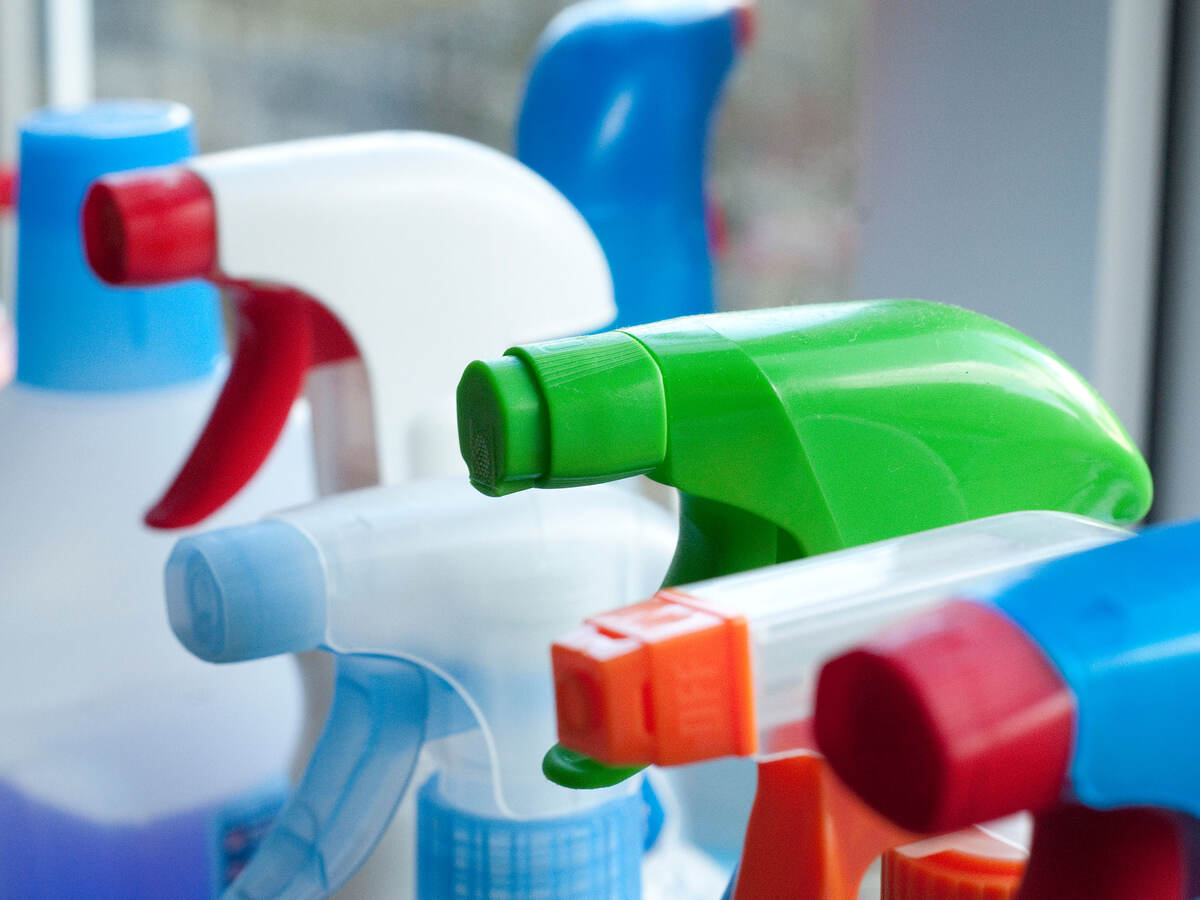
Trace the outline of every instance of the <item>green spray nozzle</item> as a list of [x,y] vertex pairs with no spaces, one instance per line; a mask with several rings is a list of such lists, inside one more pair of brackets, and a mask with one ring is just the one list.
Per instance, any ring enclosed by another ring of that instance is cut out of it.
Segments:
[[[681,493],[680,539],[666,585],[690,582],[1003,512],[1027,509],[1061,510],[1126,524],[1143,517],[1152,498],[1148,467],[1114,416],[1082,378],[1039,344],[1001,323],[957,307],[913,300],[886,300],[695,316],[602,334],[512,348],[504,359],[471,363],[458,388],[460,444],[476,487],[496,495],[528,487],[563,487],[645,474]],[[561,767],[562,780],[577,787],[587,783],[576,763]]]
[[486,494],[498,496],[529,487],[563,487],[610,481],[655,470],[665,460],[668,417],[663,379],[655,358],[637,339],[621,331],[512,348],[504,359],[470,364],[458,387],[460,449],[468,463],[472,483]]

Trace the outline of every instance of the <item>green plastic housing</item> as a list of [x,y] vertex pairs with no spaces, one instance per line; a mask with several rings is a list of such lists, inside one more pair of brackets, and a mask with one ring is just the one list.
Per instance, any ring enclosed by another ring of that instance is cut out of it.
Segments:
[[[691,582],[999,513],[1028,509],[1060,510],[1125,525],[1143,517],[1153,497],[1148,467],[1120,424],[1088,384],[1047,349],[999,322],[961,308],[915,300],[884,300],[705,315],[510,349],[504,359],[472,363],[464,373],[458,395],[460,445],[475,487],[496,496],[529,487],[565,487],[644,474],[681,492],[681,536],[666,585]],[[577,788],[616,777],[599,767],[589,778],[577,757],[557,767],[552,753],[546,773]]]

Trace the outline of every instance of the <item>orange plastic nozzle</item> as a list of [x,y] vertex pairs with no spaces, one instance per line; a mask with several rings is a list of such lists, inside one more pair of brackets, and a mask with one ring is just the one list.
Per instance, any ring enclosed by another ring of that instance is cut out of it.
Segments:
[[731,755],[748,755],[756,751],[756,741],[747,625],[743,618],[723,615],[678,592],[661,591],[650,600],[589,619],[585,626],[552,645],[559,742],[607,765],[674,765]]

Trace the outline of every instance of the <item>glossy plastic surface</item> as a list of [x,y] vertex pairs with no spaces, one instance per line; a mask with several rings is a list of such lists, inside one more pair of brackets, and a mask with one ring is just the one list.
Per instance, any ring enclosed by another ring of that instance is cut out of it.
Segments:
[[[681,490],[681,540],[665,584],[680,584],[1017,509],[1055,509],[1122,523],[1137,521],[1147,510],[1152,492],[1147,466],[1117,421],[1087,384],[1048,351],[1004,325],[959,308],[912,300],[819,305],[694,317],[627,329],[622,340],[603,335],[518,347],[513,353],[526,368],[519,402],[536,402],[535,412],[510,417],[507,390],[492,376],[502,361],[472,363],[459,385],[459,439],[476,487],[493,495],[532,486],[552,487],[606,480],[641,471]],[[505,470],[508,447],[546,444],[546,456],[539,472]],[[646,451],[656,438],[667,449],[655,459]]]
[[[210,649],[227,660],[232,647],[245,653],[301,651],[319,643],[345,660],[372,659],[393,668],[357,685],[339,684],[334,710],[301,788],[282,815],[285,825],[251,863],[235,888],[246,898],[325,896],[353,872],[374,846],[408,783],[416,753],[424,740],[439,769],[438,798],[466,815],[530,823],[531,835],[563,815],[565,828],[583,812],[636,790],[636,784],[585,794],[547,784],[538,767],[540,752],[553,735],[553,701],[545,646],[570,620],[652,589],[666,569],[676,534],[662,509],[629,492],[605,488],[489,501],[458,480],[415,482],[401,488],[355,492],[280,514],[271,520],[317,548],[320,565],[297,590],[296,574],[271,565],[281,541],[255,525],[225,531],[218,554],[205,545],[218,535],[184,539],[176,549],[174,566],[199,565],[203,576],[167,578],[171,622],[187,646]],[[252,616],[262,596],[283,593],[311,608],[278,618]],[[536,841],[514,846],[510,864],[537,871]],[[321,623],[318,633],[291,627],[296,618]],[[395,700],[422,691],[424,701]]]
[[[414,446],[426,438],[419,421],[437,419],[438,401],[446,403],[463,359],[484,352],[501,334],[515,341],[594,328],[613,317],[611,282],[602,251],[581,216],[544,180],[508,157],[462,139],[415,132],[384,132],[277,144],[196,158],[187,167],[207,185],[215,212],[214,258],[223,283],[233,284],[243,322],[233,377],[185,472],[154,511],[154,524],[166,528],[200,520],[236,494],[275,440],[277,429],[312,367],[360,356],[374,390],[370,410],[374,446],[366,450],[385,484],[413,475]],[[145,180],[108,180],[94,196],[133,233],[127,220],[138,207],[127,199]],[[94,256],[106,260],[114,241],[100,228],[88,228],[88,238],[104,244]],[[193,223],[159,205],[159,220],[187,231]],[[126,264],[111,264],[111,273],[146,271]],[[192,192],[183,192],[177,202],[194,206]],[[185,266],[174,274],[191,274],[195,267]],[[193,247],[188,258],[205,256]],[[255,328],[271,339],[255,339]]]
[[74,109],[38,111],[23,121],[20,138],[21,174],[17,216],[16,326],[19,337],[17,381],[31,386],[69,391],[123,391],[165,387],[213,375],[224,351],[216,291],[201,282],[182,282],[169,287],[140,290],[116,290],[98,282],[85,261],[79,226],[80,208],[89,182],[103,174],[126,169],[177,162],[194,152],[191,114],[184,106],[149,101],[108,101]]
[[[561,744],[612,765],[689,763],[731,753],[773,753],[811,747],[802,726],[812,713],[812,698],[820,665],[885,625],[944,602],[946,598],[985,579],[1013,578],[1034,564],[1128,537],[1129,533],[1090,519],[1047,511],[1024,511],[972,521],[659,592],[654,602],[589,618],[588,625],[555,642],[553,653]],[[731,694],[731,685],[748,685],[748,704]],[[734,639],[742,645],[739,653],[724,654],[721,648]],[[712,634],[712,640],[696,647],[697,634]]]
[[595,0],[571,5],[550,23],[536,48],[517,125],[516,156],[546,178],[578,208],[599,239],[611,268],[619,313],[613,328],[676,316],[710,312],[714,307],[704,193],[709,130],[724,82],[751,35],[751,8],[738,0],[688,0],[684,3]]

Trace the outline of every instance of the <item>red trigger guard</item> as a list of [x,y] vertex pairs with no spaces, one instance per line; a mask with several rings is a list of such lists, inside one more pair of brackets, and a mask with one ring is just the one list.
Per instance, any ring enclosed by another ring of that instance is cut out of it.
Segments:
[[212,279],[229,290],[236,311],[237,343],[230,373],[198,441],[163,497],[147,513],[144,520],[149,527],[164,529],[192,526],[216,512],[245,486],[264,463],[284,429],[294,403],[303,390],[308,371],[312,367],[358,356],[357,346],[337,319],[314,299],[294,289],[282,286]]
[[1172,815],[1155,809],[1133,808],[1099,811],[1076,805],[1063,805],[1036,816],[1030,856],[1017,900],[1176,900],[1188,898],[1185,847],[1180,827]]

